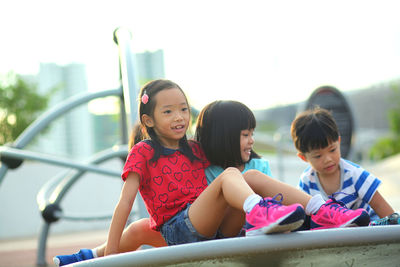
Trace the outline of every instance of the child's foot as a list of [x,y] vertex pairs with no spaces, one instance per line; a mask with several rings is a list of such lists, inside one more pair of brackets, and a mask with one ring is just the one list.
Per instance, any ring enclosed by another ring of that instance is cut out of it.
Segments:
[[54,264],[57,266],[62,266],[73,263],[90,259],[94,258],[93,255],[92,250],[90,249],[81,249],[80,251],[74,254],[66,255],[59,255],[54,257],[53,260]]
[[400,224],[400,217],[398,213],[394,213],[390,215],[378,220],[372,221],[371,221],[369,225],[371,226],[388,225],[393,225]]
[[368,226],[370,219],[369,215],[366,210],[362,209],[350,210],[352,209],[347,209],[343,203],[337,201],[335,198],[331,197],[320,208],[316,213],[311,215],[311,230],[346,227],[349,226]]
[[[294,204],[289,206],[285,206],[281,204],[283,196],[280,193],[273,198],[266,198],[260,201],[250,212],[246,214],[246,222],[245,227],[247,236],[266,234],[290,231],[296,229],[301,226],[304,221],[305,213],[301,204]],[[277,196],[281,196],[281,201],[276,200]]]

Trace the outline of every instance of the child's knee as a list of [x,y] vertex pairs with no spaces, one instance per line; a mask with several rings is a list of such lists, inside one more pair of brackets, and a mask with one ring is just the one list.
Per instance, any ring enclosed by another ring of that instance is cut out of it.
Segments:
[[237,168],[233,167],[228,167],[217,177],[220,179],[230,179],[239,178],[243,178],[243,176],[242,174]]
[[274,179],[272,178],[266,174],[260,171],[255,169],[252,169],[247,171],[242,175],[246,178],[251,178],[253,177],[260,178],[260,177],[268,179]]
[[262,174],[259,170],[253,169],[249,169],[251,170],[248,170],[243,174],[245,177],[250,176],[258,175]]
[[[261,178],[264,174],[258,170],[252,169],[247,171],[243,174],[244,178],[247,182],[257,182],[255,181],[260,180],[260,176]],[[265,177],[267,177],[266,174]]]
[[149,231],[150,227],[149,220],[148,218],[143,218],[141,219],[140,219],[131,223],[128,227],[126,231],[127,231],[127,235],[133,237],[133,238],[137,238],[141,236],[144,233],[148,231]]
[[233,175],[238,175],[242,176],[241,172],[236,168],[234,167],[229,167],[225,169],[222,174],[227,174],[231,175],[235,174]]
[[253,190],[257,188],[257,187],[261,187],[266,185],[270,183],[272,179],[272,178],[265,174],[257,170],[253,169],[245,172],[244,175],[243,174],[245,180],[250,186]]

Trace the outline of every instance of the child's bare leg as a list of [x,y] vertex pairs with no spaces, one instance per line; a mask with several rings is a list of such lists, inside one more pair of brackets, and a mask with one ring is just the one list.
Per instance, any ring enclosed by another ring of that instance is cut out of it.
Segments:
[[284,197],[282,202],[284,205],[288,205],[296,203],[300,203],[305,208],[311,198],[311,196],[300,190],[288,184],[282,182],[276,179],[272,178],[257,170],[248,170],[244,175],[245,180],[249,185],[255,192],[263,197],[272,197],[281,192]]
[[[228,225],[226,224],[222,225],[228,208],[229,207],[243,212],[243,204],[247,197],[254,194],[254,192],[246,182],[238,169],[234,168],[227,168],[224,172],[215,179],[200,195],[193,203],[189,210],[189,219],[197,231],[204,236],[210,237],[214,235],[219,228],[224,234],[225,230],[221,226]],[[231,227],[239,227],[243,226],[243,219],[238,218],[234,219],[232,218],[229,223]]]
[[[225,216],[220,226],[221,232],[222,233],[224,237],[236,237],[242,229],[245,223],[245,214],[243,210],[233,209],[235,208],[228,207],[226,211]],[[232,221],[242,222],[240,223],[232,223]]]
[[[150,245],[154,247],[158,247],[167,246],[165,241],[160,232],[150,229],[149,218],[143,218],[138,220],[131,223],[124,231],[121,238],[119,251],[120,253],[132,251],[137,250],[140,246],[145,245]],[[96,248],[98,257],[103,257],[106,245],[106,242],[100,246]]]

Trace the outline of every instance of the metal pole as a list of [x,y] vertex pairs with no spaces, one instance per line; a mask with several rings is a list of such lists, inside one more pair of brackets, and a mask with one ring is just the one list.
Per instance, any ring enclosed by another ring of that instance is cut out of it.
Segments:
[[135,67],[135,60],[131,45],[132,35],[130,31],[124,28],[117,28],[114,32],[114,40],[118,46],[119,50],[120,76],[121,81],[123,89],[124,102],[125,108],[127,115],[127,120],[128,130],[130,131],[138,119],[137,102],[136,100],[139,92],[136,76]]
[[276,146],[277,159],[278,175],[280,181],[284,182],[284,178],[283,153],[283,141],[282,130],[280,129],[278,129],[276,133],[274,135],[274,140],[277,145]]
[[[119,51],[120,74],[120,78],[122,83],[123,91],[123,102],[125,107],[125,111],[127,120],[126,122],[128,131],[132,130],[134,125],[138,120],[137,97],[139,93],[139,87],[137,83],[136,76],[136,68],[134,54],[131,48],[132,35],[130,31],[124,28],[117,28],[114,32],[114,42],[118,45]],[[139,206],[139,211],[140,217],[148,217],[148,214],[144,204],[143,200],[139,194],[136,200]]]
[[64,158],[56,158],[53,156],[30,151],[26,151],[14,148],[0,147],[0,155],[6,156],[10,158],[35,160],[55,165],[73,168],[80,170],[92,172],[112,176],[118,177],[122,174],[120,172],[107,169],[94,165],[90,164],[86,164]]
[[[121,88],[115,89],[98,92],[90,93],[85,93],[74,96],[70,98],[49,110],[43,114],[37,119],[26,129],[21,134],[13,143],[11,146],[12,147],[20,149],[24,148],[35,136],[57,118],[63,115],[68,111],[80,105],[88,102],[91,100],[98,98],[115,95],[122,95],[122,90]],[[6,174],[9,167],[5,163],[0,162],[0,186]]]
[[39,266],[47,266],[46,259],[46,249],[48,233],[49,233],[50,224],[46,222],[43,222],[41,229],[41,232],[38,240],[37,259],[36,265]]

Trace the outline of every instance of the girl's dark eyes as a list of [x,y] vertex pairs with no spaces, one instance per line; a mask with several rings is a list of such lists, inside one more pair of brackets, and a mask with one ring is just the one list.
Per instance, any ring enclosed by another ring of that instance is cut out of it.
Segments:
[[250,136],[254,136],[254,132],[242,132],[241,136],[242,135],[246,137]]
[[[168,114],[172,113],[172,110],[164,110],[163,113]],[[186,107],[184,108],[183,108],[180,110],[184,112],[188,110],[188,108]]]

